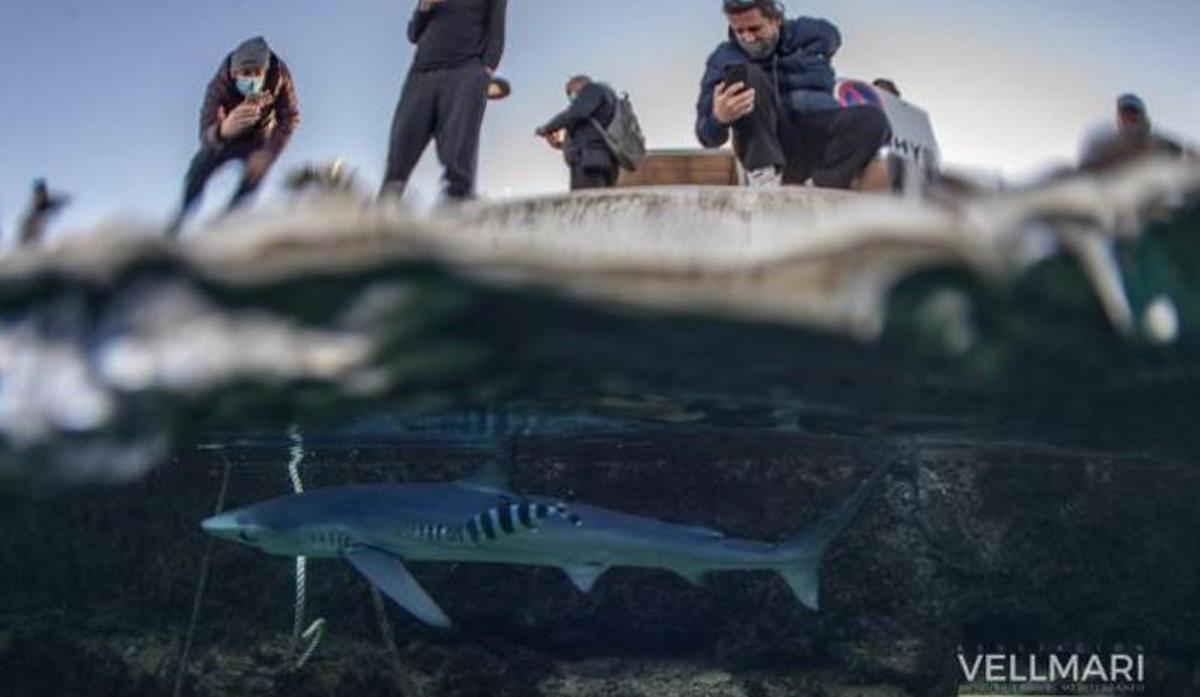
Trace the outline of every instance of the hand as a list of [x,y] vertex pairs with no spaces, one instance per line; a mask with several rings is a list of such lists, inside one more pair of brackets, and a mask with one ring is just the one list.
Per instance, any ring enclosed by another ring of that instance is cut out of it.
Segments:
[[256,125],[260,119],[260,112],[257,106],[247,103],[242,103],[221,120],[219,132],[222,139],[227,141],[238,137]]
[[564,146],[564,139],[561,131],[544,131],[539,129],[536,134],[538,136],[544,139],[550,147],[557,150],[561,150]]
[[720,125],[729,126],[754,111],[755,107],[756,92],[740,81],[726,87],[723,82],[717,85],[714,92],[713,116]]

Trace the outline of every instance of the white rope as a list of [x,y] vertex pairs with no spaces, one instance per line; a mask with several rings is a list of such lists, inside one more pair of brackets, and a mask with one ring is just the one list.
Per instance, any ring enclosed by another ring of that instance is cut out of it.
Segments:
[[[295,606],[294,621],[291,645],[289,651],[289,664],[295,658],[301,639],[306,640],[309,644],[292,665],[297,669],[302,668],[314,654],[323,636],[326,623],[323,618],[316,619],[306,630],[304,626],[306,610],[307,576],[307,557],[300,556],[295,559]],[[289,449],[288,475],[295,495],[305,493],[299,469],[303,462],[305,453],[302,433],[297,425],[293,424],[289,430],[289,437],[292,443]]]

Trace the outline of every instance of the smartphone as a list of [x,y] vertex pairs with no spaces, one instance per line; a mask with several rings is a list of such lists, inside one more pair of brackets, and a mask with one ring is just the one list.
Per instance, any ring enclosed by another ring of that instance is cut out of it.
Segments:
[[748,87],[749,85],[749,66],[745,64],[726,65],[724,72],[723,82],[726,89],[739,82]]

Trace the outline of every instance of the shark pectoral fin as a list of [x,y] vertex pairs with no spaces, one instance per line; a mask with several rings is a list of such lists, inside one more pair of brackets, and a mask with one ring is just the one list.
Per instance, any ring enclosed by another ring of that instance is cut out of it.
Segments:
[[702,586],[704,583],[708,572],[701,570],[675,570],[675,573],[693,585],[698,586]]
[[564,567],[563,570],[572,582],[582,593],[587,594],[591,593],[597,581],[601,575],[607,571],[608,567],[599,565],[581,565],[583,566]]
[[819,567],[815,564],[780,572],[796,597],[803,605],[814,611],[819,611]]
[[401,559],[392,555],[371,548],[357,548],[345,552],[343,556],[355,569],[390,598],[418,619],[429,625],[441,628],[450,628],[451,622],[437,604],[419,584],[406,567]]

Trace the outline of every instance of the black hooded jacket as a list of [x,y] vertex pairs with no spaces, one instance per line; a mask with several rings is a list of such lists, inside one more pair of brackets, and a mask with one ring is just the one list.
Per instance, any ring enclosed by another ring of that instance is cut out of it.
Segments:
[[[590,163],[594,169],[604,169],[617,166],[604,136],[592,121],[607,127],[615,117],[617,96],[613,89],[602,83],[590,82],[581,89],[577,97],[567,109],[555,116],[538,130],[544,134],[567,129],[568,139],[563,151],[568,164]],[[607,166],[605,158],[601,155],[607,155]]]

